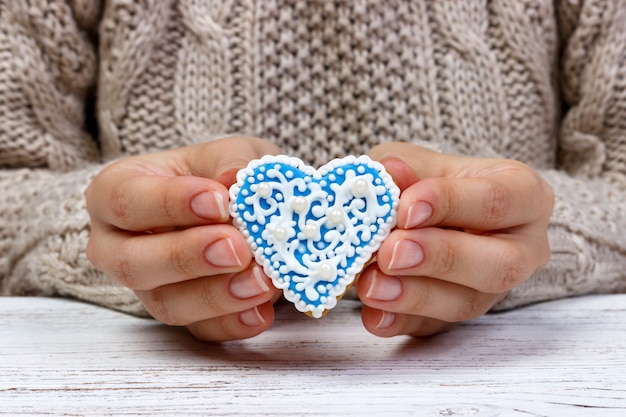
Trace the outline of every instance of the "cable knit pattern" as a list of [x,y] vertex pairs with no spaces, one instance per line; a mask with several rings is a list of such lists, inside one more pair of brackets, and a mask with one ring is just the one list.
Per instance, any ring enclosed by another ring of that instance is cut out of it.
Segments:
[[331,0],[108,0],[17,0],[0,2],[0,284],[3,294],[56,294],[72,296],[139,315],[143,311],[131,292],[116,286],[90,267],[83,253],[89,231],[82,192],[103,163],[114,158],[172,148],[223,135],[241,133],[271,139],[287,153],[317,166],[344,154],[362,154],[377,143],[392,141],[412,142],[458,154],[515,158],[536,167],[556,191],[556,204],[549,231],[553,255],[550,264],[509,295],[496,309],[511,308],[538,301],[588,293],[626,291],[626,12],[626,0],[495,0],[491,1]]

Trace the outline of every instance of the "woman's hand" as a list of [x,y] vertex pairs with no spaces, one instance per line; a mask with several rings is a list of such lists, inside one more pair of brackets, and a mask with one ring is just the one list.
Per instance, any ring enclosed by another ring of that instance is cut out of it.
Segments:
[[456,323],[482,315],[514,288],[522,283],[548,262],[550,256],[547,229],[553,205],[553,193],[537,172],[526,165],[512,160],[471,158],[436,153],[414,145],[403,143],[391,143],[375,147],[369,154],[374,159],[381,161],[402,189],[398,214],[398,227],[381,246],[376,261],[359,278],[357,289],[363,304],[362,319],[368,331],[380,336],[406,335],[425,336],[448,330]]
[[254,138],[233,137],[175,150],[119,160],[106,168],[93,180],[86,193],[87,205],[93,225],[86,254],[94,266],[125,286],[132,288],[155,318],[168,324],[185,326],[198,338],[210,341],[221,341],[251,337],[267,329],[273,321],[274,311],[270,301],[276,292],[270,281],[252,260],[250,251],[241,233],[230,224],[228,187],[235,181],[236,172],[251,160],[279,150],[271,143]]

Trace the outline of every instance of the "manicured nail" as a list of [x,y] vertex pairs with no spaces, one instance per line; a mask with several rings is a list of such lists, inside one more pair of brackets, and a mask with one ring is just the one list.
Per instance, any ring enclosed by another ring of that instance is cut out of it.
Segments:
[[395,320],[395,314],[390,312],[384,311],[383,311],[380,319],[377,325],[376,324],[376,329],[386,329],[392,326]]
[[269,291],[270,289],[264,281],[262,277],[261,270],[258,266],[252,267],[252,274],[244,273],[236,274],[230,282],[230,290],[233,295],[238,298],[243,299],[251,298],[260,295]]
[[386,276],[380,276],[378,271],[373,271],[370,286],[366,294],[367,299],[381,301],[392,301],[398,298],[402,292],[402,283],[398,278]]
[[205,252],[205,257],[212,265],[220,267],[241,267],[243,264],[237,254],[231,238],[224,238],[215,242],[208,247]]
[[258,310],[257,307],[253,308],[245,311],[239,314],[239,318],[242,323],[250,327],[254,327],[262,325],[266,323],[265,319],[263,317]]
[[410,240],[400,240],[395,243],[392,252],[392,256],[388,268],[390,270],[397,270],[409,268],[417,266],[423,260],[424,256],[423,251],[420,245]]
[[195,214],[201,217],[209,219],[225,219],[228,215],[227,209],[223,197],[219,192],[213,191],[204,192],[194,197],[191,202],[191,208]]
[[407,214],[407,218],[405,228],[411,228],[416,227],[422,224],[430,218],[433,212],[432,208],[430,204],[422,201],[419,201],[408,208]]

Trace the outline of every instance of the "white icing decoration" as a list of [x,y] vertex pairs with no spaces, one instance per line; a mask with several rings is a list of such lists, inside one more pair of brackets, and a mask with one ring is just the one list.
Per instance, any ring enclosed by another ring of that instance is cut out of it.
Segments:
[[334,160],[318,170],[305,165],[298,159],[285,156],[267,156],[252,162],[237,174],[237,183],[230,188],[231,212],[234,222],[247,239],[258,263],[263,265],[267,275],[271,277],[275,286],[282,289],[285,295],[300,311],[308,312],[314,317],[321,317],[324,311],[332,308],[395,225],[399,194],[399,190],[382,165],[365,157],[350,157]]
[[292,208],[295,212],[300,213],[306,210],[308,206],[308,204],[306,198],[300,196],[298,197],[293,198],[292,203]]
[[273,235],[276,240],[279,241],[285,240],[287,237],[287,232],[284,228],[280,227],[279,227],[274,230]]
[[[367,183],[363,178],[357,178],[353,183],[351,189],[352,192],[355,197],[364,197],[368,192],[369,185]],[[361,168],[363,167],[358,167]]]
[[328,213],[328,217],[331,222],[336,225],[342,223],[344,219],[344,215],[343,211],[339,208],[334,208]]
[[303,234],[306,238],[311,239],[315,239],[319,232],[319,228],[314,224],[310,223],[304,226],[303,230]]
[[[256,192],[259,196],[263,198],[267,198],[271,196],[272,190],[272,188],[270,184],[266,183],[259,183],[256,188]],[[259,181],[263,179],[262,175],[260,179],[259,177]]]

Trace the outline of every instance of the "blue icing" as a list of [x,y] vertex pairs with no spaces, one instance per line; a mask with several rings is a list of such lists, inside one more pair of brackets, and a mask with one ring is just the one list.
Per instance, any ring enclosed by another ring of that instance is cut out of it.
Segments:
[[[267,274],[271,276],[276,286],[283,289],[287,298],[302,311],[311,311],[316,318],[322,311],[333,306],[381,243],[395,223],[395,213],[399,192],[382,166],[364,157],[336,160],[319,171],[306,167],[298,159],[285,157],[266,158],[252,164],[238,176],[238,187],[233,204],[241,227],[245,231],[258,262],[263,263]],[[381,179],[381,169],[386,177]]]

